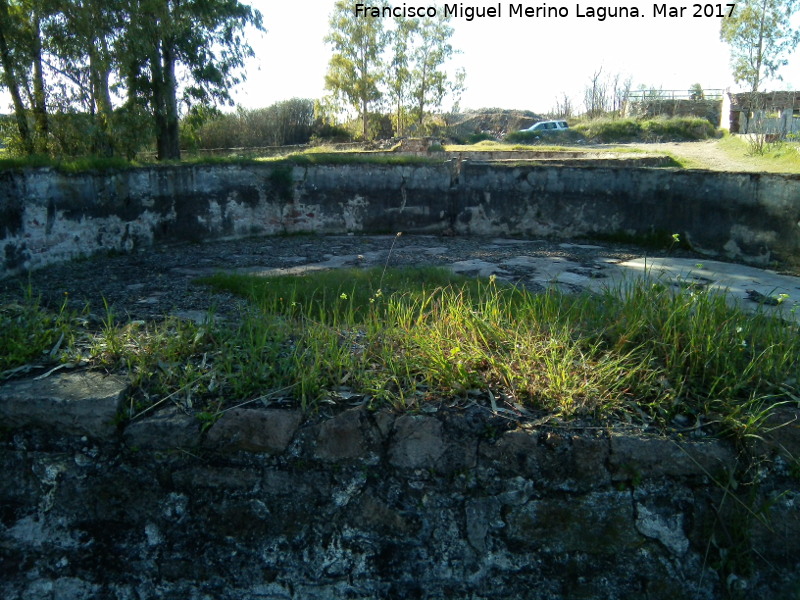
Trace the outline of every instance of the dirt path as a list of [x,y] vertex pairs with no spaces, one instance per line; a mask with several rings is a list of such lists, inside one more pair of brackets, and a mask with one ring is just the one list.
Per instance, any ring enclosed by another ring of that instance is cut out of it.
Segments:
[[763,164],[749,160],[745,157],[733,157],[719,146],[718,140],[703,140],[694,142],[673,142],[638,144],[632,144],[627,146],[638,148],[650,152],[667,152],[677,157],[689,159],[695,163],[697,168],[701,168],[718,171],[732,171],[757,172],[764,171]]

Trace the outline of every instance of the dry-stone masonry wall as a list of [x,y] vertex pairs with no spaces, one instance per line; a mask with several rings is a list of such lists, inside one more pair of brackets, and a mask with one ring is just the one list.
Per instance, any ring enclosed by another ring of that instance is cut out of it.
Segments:
[[604,236],[645,239],[678,233],[698,251],[758,265],[783,264],[797,265],[800,258],[800,176],[587,166],[506,165],[453,160],[443,164],[400,166],[366,164],[293,166],[283,165],[222,165],[157,167],[67,175],[47,168],[0,172],[0,277],[98,251],[124,251],[156,243],[297,232],[339,233],[350,232],[451,232],[457,234],[513,235],[558,238]]
[[170,408],[127,423],[116,418],[127,400],[125,380],[94,373],[56,373],[44,379],[11,382],[0,387],[0,597],[9,600],[180,600],[499,599],[553,600],[586,598],[610,600],[746,598],[795,599],[800,588],[800,485],[786,458],[800,455],[797,410],[780,414],[781,426],[748,452],[716,439],[690,436],[667,438],[627,430],[530,426],[505,419],[478,405],[413,414],[353,407],[326,418],[308,418],[296,410],[246,407],[228,411],[206,430],[195,416]]

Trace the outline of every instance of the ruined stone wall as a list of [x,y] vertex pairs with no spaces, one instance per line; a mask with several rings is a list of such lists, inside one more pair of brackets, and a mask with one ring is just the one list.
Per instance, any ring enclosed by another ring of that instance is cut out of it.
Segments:
[[300,232],[412,232],[542,236],[561,238],[622,235],[632,239],[679,232],[698,251],[760,265],[800,264],[800,176],[595,166],[504,165],[455,160],[439,165],[393,166],[375,164],[291,166],[281,165],[234,165],[154,167],[96,173],[64,174],[47,168],[0,172],[0,278],[55,262],[104,251],[124,251],[159,243]]
[[230,410],[206,429],[196,417],[171,408],[127,422],[116,417],[126,404],[124,379],[74,372],[0,386],[0,472],[0,597],[10,600],[243,599],[295,600],[494,599],[556,600],[585,598],[658,600],[736,598],[793,599],[800,587],[800,487],[780,455],[785,450],[798,451],[797,420],[748,450],[713,438],[652,436],[629,429],[526,425],[476,405],[412,415],[357,407],[330,415],[307,416],[296,410],[249,407]]
[[716,127],[720,125],[722,100],[710,99],[675,99],[663,98],[629,103],[626,116],[641,118],[653,118],[661,116],[676,117],[699,117],[707,120]]

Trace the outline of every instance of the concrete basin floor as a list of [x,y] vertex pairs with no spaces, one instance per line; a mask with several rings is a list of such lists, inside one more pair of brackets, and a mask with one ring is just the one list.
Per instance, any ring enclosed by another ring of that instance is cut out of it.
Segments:
[[713,289],[725,294],[730,302],[751,310],[762,309],[800,323],[800,276],[715,260],[681,249],[655,251],[630,245],[589,242],[557,242],[544,240],[420,235],[343,235],[327,236],[295,236],[258,238],[148,248],[126,255],[96,257],[49,267],[25,276],[0,281],[0,302],[17,301],[28,284],[49,305],[60,306],[66,294],[71,305],[80,310],[88,305],[93,313],[103,309],[103,298],[113,306],[116,314],[134,319],[158,318],[171,314],[201,320],[210,309],[223,316],[235,316],[243,307],[242,301],[227,294],[215,294],[195,281],[198,277],[222,271],[246,273],[263,276],[300,274],[321,270],[348,267],[438,265],[466,275],[491,276],[525,286],[536,292],[552,286],[568,292],[599,291],[642,278],[656,279],[676,288]]

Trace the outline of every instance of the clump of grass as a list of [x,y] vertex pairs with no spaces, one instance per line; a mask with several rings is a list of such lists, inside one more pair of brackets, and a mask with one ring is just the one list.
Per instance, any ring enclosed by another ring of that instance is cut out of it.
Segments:
[[511,143],[536,143],[540,141],[547,143],[574,143],[584,138],[583,133],[574,129],[547,132],[535,131],[518,131],[509,133],[505,138],[505,141]]
[[51,363],[60,351],[68,346],[73,331],[72,316],[67,309],[66,295],[63,303],[57,311],[53,312],[42,307],[40,298],[35,295],[29,286],[25,292],[21,303],[0,306],[0,380],[4,373],[31,362],[42,360]]
[[634,348],[639,360],[651,363],[658,370],[660,385],[669,392],[670,401],[665,403],[658,398],[648,404],[653,413],[669,416],[677,410],[697,415],[711,415],[735,430],[767,401],[781,397],[789,386],[797,390],[800,379],[800,340],[797,326],[763,313],[750,314],[739,308],[729,306],[724,296],[713,292],[688,289],[678,292],[664,285],[636,283],[605,296],[605,302],[615,308],[594,326],[600,327],[610,350],[617,353]]

